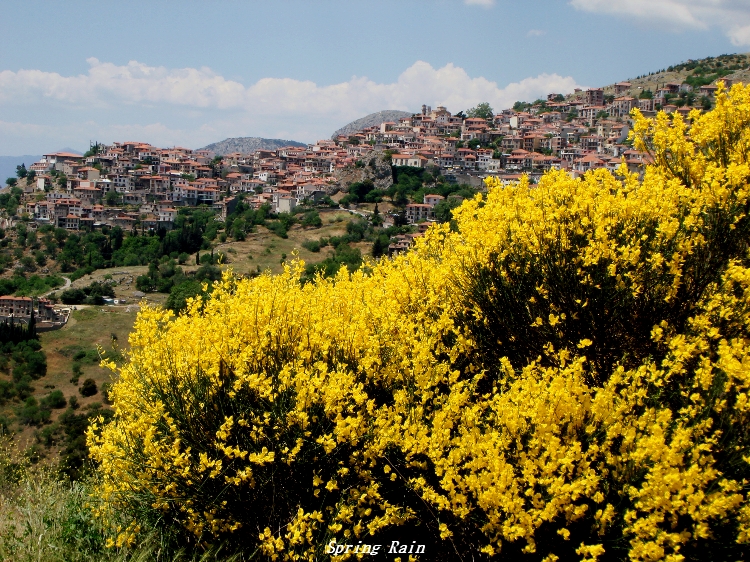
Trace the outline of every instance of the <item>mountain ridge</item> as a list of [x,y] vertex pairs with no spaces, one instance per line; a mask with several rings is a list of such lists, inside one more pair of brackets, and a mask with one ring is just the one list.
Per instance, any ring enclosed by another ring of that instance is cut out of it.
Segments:
[[307,144],[292,140],[276,139],[270,139],[259,137],[232,137],[208,145],[198,150],[207,150],[217,155],[224,155],[236,152],[244,154],[248,154],[260,150],[275,150],[287,146],[307,147]]
[[335,140],[338,135],[346,135],[355,133],[360,130],[369,127],[379,125],[384,122],[397,121],[401,118],[406,117],[411,117],[413,113],[399,110],[381,110],[381,111],[370,114],[349,123],[338,129],[331,135],[331,139]]

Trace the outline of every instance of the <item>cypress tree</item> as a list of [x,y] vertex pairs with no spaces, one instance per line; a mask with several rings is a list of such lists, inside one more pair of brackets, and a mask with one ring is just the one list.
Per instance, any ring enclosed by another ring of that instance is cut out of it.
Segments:
[[28,325],[27,330],[27,339],[37,339],[36,326],[35,314],[34,307],[34,299],[32,298],[31,314]]

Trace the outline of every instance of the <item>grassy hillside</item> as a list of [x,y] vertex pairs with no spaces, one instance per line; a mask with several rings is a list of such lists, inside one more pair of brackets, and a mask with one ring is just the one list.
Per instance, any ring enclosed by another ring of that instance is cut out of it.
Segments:
[[[724,55],[696,60],[691,60],[643,75],[621,80],[621,82],[630,82],[632,87],[629,93],[636,97],[642,90],[650,90],[654,92],[659,88],[670,82],[681,83],[686,82],[696,87],[711,83],[720,78],[728,78],[737,81],[750,82],[750,53]],[[610,84],[604,87],[605,95],[614,93],[614,84]]]

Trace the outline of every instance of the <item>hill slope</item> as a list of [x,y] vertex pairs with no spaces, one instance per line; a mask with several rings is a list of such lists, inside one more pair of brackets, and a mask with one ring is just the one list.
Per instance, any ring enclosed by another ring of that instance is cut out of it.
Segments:
[[247,154],[260,150],[274,150],[288,146],[295,146],[304,147],[308,144],[290,140],[276,139],[269,139],[257,137],[240,137],[236,138],[228,138],[222,141],[210,144],[199,150],[208,150],[218,155],[223,155],[236,152]]
[[[654,92],[667,83],[682,83],[686,82],[696,87],[714,82],[718,79],[726,78],[747,83],[750,82],[750,53],[740,53],[687,61],[669,67],[665,69],[626,80],[632,84],[630,95],[638,95],[641,90],[650,90]],[[614,83],[604,87],[605,94],[614,94]]]
[[331,138],[334,139],[339,135],[345,135],[352,134],[364,128],[379,125],[384,122],[392,121],[396,121],[401,118],[406,117],[410,117],[413,113],[397,110],[385,110],[367,115],[348,124],[334,132]]

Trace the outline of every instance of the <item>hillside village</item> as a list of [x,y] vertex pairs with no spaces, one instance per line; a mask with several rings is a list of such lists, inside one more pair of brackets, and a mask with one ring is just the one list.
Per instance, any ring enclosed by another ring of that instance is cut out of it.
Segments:
[[[632,172],[641,168],[649,156],[632,149],[627,140],[631,124],[630,113],[635,107],[648,116],[660,110],[688,115],[692,109],[710,108],[717,84],[694,86],[686,82],[669,82],[652,91],[625,81],[608,88],[594,88],[569,94],[550,93],[545,100],[522,104],[494,113],[487,103],[454,115],[443,105],[434,109],[425,105],[415,114],[302,147],[288,146],[279,149],[217,155],[209,151],[175,147],[162,149],[143,142],[115,142],[110,145],[95,144],[85,155],[64,152],[50,153],[30,166],[23,201],[15,217],[70,230],[90,230],[108,226],[144,230],[172,229],[179,207],[205,205],[213,209],[219,221],[231,214],[239,199],[255,209],[267,204],[273,213],[291,213],[302,203],[317,203],[340,191],[347,191],[344,172],[385,161],[389,166],[430,169],[449,182],[460,182],[480,189],[486,175],[498,176],[505,185],[527,174],[533,184],[549,169],[564,169],[575,177],[597,168],[615,169],[624,161]],[[404,201],[402,212],[409,224],[435,219],[434,208],[444,197],[428,193],[419,201]],[[13,225],[14,217],[7,217],[6,225]]]

